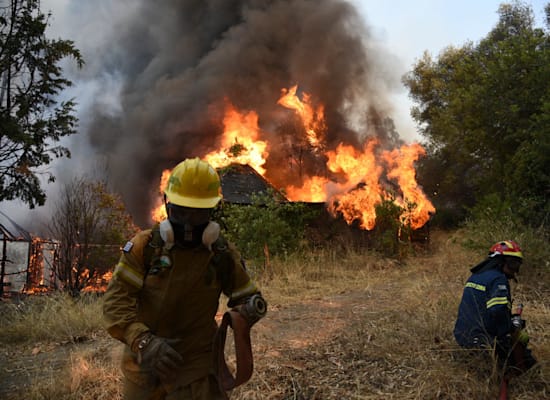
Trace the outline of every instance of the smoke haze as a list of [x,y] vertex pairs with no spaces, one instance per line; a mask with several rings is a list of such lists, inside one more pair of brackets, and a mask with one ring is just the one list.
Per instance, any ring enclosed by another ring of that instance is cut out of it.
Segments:
[[[343,0],[170,0],[72,1],[50,0],[42,3],[43,11],[52,10],[52,35],[73,40],[87,62],[81,71],[67,65],[69,77],[76,85],[66,93],[77,100],[81,133],[67,143],[73,154],[72,160],[59,162],[61,182],[71,171],[95,169],[99,165],[107,172],[109,183],[122,195],[128,210],[140,226],[148,226],[150,212],[161,172],[188,157],[201,156],[219,148],[225,105],[229,102],[242,111],[254,110],[258,113],[260,126],[272,144],[268,164],[285,168],[292,141],[292,130],[285,130],[290,111],[276,104],[282,89],[298,84],[298,91],[307,93],[317,102],[324,105],[327,127],[326,145],[334,147],[341,142],[359,147],[366,136],[378,135],[383,142],[396,139],[389,118],[392,109],[388,103],[389,93],[398,87],[400,80],[390,73],[394,59],[370,39],[368,28],[352,5]],[[274,172],[266,177],[277,185],[278,175]],[[310,168],[315,170],[318,160],[312,160]]]

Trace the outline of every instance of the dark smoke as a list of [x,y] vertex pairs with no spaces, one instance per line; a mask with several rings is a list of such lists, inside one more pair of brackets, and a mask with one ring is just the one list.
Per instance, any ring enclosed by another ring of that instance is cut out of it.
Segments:
[[[285,156],[292,150],[285,125],[292,113],[276,104],[282,89],[298,84],[298,88],[325,106],[327,125],[327,145],[335,147],[340,141],[359,146],[366,135],[392,136],[387,134],[386,104],[384,92],[387,85],[379,62],[386,56],[370,45],[368,32],[354,6],[342,0],[180,0],[144,1],[136,14],[116,28],[97,54],[101,62],[97,69],[98,74],[115,74],[123,78],[120,96],[120,109],[115,113],[98,104],[94,107],[86,133],[92,146],[107,159],[110,183],[122,194],[129,211],[140,226],[149,225],[149,214],[162,170],[171,168],[186,157],[201,156],[218,149],[225,101],[229,101],[239,110],[256,110],[262,129],[270,134],[269,142],[287,149],[270,149],[270,165],[286,166]],[[317,167],[315,157],[311,157],[311,171]],[[274,173],[270,178],[277,185],[277,177]]]

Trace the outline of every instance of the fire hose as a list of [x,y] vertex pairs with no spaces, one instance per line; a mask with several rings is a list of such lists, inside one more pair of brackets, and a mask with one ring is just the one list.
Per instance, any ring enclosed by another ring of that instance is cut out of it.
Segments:
[[[517,341],[517,336],[519,331],[525,327],[525,322],[522,318],[523,304],[519,304],[516,311],[512,318],[512,323],[514,327],[513,343],[512,350],[512,356],[514,359],[516,367],[522,372],[525,372],[524,348]],[[505,371],[500,385],[498,399],[499,400],[509,400],[508,385],[511,378],[511,374],[510,374]]]
[[[214,363],[219,384],[224,393],[248,381],[252,375],[253,369],[253,359],[250,335],[252,325],[265,315],[267,311],[267,304],[261,295],[257,294],[248,299],[246,303],[225,313],[214,337],[213,352],[215,358]],[[236,359],[236,372],[234,377],[227,365],[225,357],[225,345],[228,326],[233,329]]]

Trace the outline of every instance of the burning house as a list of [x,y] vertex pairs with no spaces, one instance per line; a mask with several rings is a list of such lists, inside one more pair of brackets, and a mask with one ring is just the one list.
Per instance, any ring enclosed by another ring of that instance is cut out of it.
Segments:
[[[126,29],[106,31],[100,43],[84,40],[79,44],[83,52],[93,52],[96,62],[86,75],[97,84],[94,99],[86,114],[85,136],[93,151],[109,164],[109,182],[120,192],[128,210],[140,227],[148,227],[156,217],[150,211],[163,209],[158,193],[171,169],[185,158],[199,156],[222,170],[233,164],[246,165],[273,187],[285,193],[288,200],[317,204],[330,215],[361,231],[373,231],[376,223],[375,206],[388,199],[405,209],[401,223],[414,229],[424,226],[435,209],[416,180],[415,163],[425,150],[417,143],[406,144],[392,121],[392,93],[402,89],[395,67],[396,58],[380,46],[351,2],[343,0],[243,0],[228,2],[197,2],[168,0],[160,3],[138,0],[133,11],[112,17],[121,19]],[[78,13],[92,19],[95,7],[82,4],[88,13]],[[241,189],[234,201],[247,201],[248,194]],[[225,182],[224,197],[232,199]],[[96,17],[104,23],[102,14]]]
[[49,290],[56,287],[55,269],[56,269],[58,242],[46,240],[33,236],[4,213],[0,211],[0,237],[2,241],[2,247],[0,263],[0,296],[26,292]]
[[220,177],[224,202],[231,204],[249,205],[253,203],[253,195],[270,195],[275,196],[280,201],[287,201],[286,197],[266,180],[253,168],[246,164],[232,164],[219,170]]
[[[416,181],[415,163],[425,150],[417,143],[405,144],[390,148],[378,138],[368,136],[361,145],[339,143],[332,149],[326,141],[328,126],[324,118],[324,106],[311,104],[311,96],[304,92],[301,99],[297,94],[297,87],[283,90],[277,104],[289,110],[293,126],[291,133],[296,136],[296,142],[286,148],[286,154],[282,160],[280,154],[273,155],[279,162],[276,166],[270,161],[273,149],[280,146],[270,142],[269,135],[258,125],[258,116],[254,111],[240,112],[228,103],[223,120],[223,131],[219,149],[201,156],[221,172],[222,188],[226,201],[250,204],[251,193],[266,191],[268,187],[279,193],[279,188],[284,190],[285,200],[315,204],[323,204],[333,219],[343,219],[349,225],[367,231],[374,229],[376,221],[376,207],[384,201],[390,200],[403,209],[400,223],[413,229],[422,228],[429,220],[435,209]],[[159,187],[161,194],[171,170],[164,170]],[[155,210],[162,212],[163,208],[160,203]]]

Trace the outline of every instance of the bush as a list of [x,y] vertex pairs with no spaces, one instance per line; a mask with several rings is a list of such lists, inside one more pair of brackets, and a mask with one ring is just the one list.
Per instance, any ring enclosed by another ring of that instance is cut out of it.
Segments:
[[542,224],[538,227],[534,227],[525,223],[509,201],[500,199],[497,195],[488,195],[480,203],[470,210],[470,216],[464,224],[467,238],[463,242],[464,246],[487,253],[491,245],[501,240],[515,240],[522,248],[525,257],[524,264],[539,268],[550,268],[550,251],[548,244],[550,237],[548,229]]
[[277,201],[271,192],[264,194],[252,195],[253,201],[251,205],[242,205],[224,204],[219,216],[224,228],[224,235],[237,246],[245,258],[257,261],[264,258],[264,250],[267,246],[270,256],[282,255],[295,251],[304,245],[303,241],[306,225],[318,214],[302,203],[293,203]]
[[372,243],[375,250],[385,256],[399,259],[406,257],[412,249],[411,242],[411,237],[412,229],[405,216],[411,213],[417,206],[413,203],[407,203],[406,207],[402,207],[395,202],[394,198],[384,199],[384,200],[376,206],[375,210],[376,214],[376,224],[373,233]]

